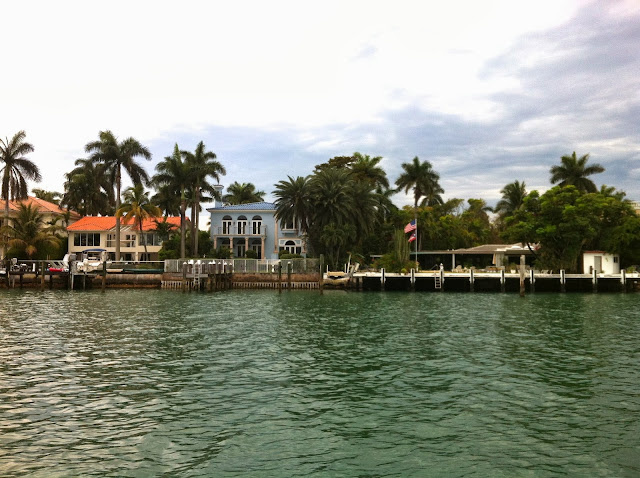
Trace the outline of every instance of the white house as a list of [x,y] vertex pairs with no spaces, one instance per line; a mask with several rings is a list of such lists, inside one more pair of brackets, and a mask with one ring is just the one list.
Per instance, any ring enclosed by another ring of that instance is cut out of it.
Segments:
[[612,254],[601,251],[585,251],[583,254],[583,273],[592,273],[595,269],[598,273],[609,274],[620,274],[620,259],[618,254]]

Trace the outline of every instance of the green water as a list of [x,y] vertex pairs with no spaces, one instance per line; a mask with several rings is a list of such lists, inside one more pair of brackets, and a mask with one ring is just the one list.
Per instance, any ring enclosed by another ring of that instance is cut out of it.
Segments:
[[248,291],[205,294],[139,290],[96,292],[40,292],[0,291],[0,476],[479,476],[640,476],[640,296],[635,294],[534,294],[522,299],[513,294],[393,293],[296,292]]

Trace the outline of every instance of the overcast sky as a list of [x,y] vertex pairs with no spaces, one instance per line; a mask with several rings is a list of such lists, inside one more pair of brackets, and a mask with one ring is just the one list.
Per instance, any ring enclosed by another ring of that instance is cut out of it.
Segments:
[[[587,154],[607,169],[593,180],[625,190],[631,199],[640,199],[636,185],[640,177],[640,1],[625,1],[383,1],[244,1],[145,1],[5,2],[2,7],[0,137],[9,137],[23,129],[36,151],[29,157],[42,169],[43,181],[34,187],[63,191],[64,176],[84,154],[84,144],[97,139],[99,131],[109,129],[121,139],[132,136],[150,148],[154,159],[145,165],[150,175],[175,144],[192,151],[201,139],[228,170],[221,183],[252,182],[271,199],[274,184],[288,176],[309,175],[316,164],[357,151],[384,158],[382,164],[392,183],[413,156],[429,161],[440,175],[446,198],[481,198],[494,205],[504,184],[524,179],[529,189],[549,189],[549,169],[568,153]],[[412,201],[402,193],[394,197],[399,207]]]

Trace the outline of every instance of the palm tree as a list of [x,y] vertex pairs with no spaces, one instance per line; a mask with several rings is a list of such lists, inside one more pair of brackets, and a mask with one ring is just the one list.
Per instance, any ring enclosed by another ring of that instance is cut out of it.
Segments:
[[439,174],[433,170],[430,161],[424,161],[422,163],[416,155],[411,163],[404,163],[401,165],[404,171],[395,182],[399,192],[403,188],[406,194],[412,188],[414,192],[414,208],[417,209],[418,203],[423,196],[427,201],[423,201],[423,205],[431,206],[437,204],[442,204],[442,199],[440,195],[444,193],[444,191],[439,184]]
[[91,160],[78,158],[75,162],[76,168],[65,174],[64,193],[60,202],[63,205],[84,215],[104,215],[113,214],[115,206],[115,199],[112,182],[111,183],[104,164],[94,164]]
[[[105,165],[110,173],[112,181],[115,187],[116,202],[115,207],[116,211],[120,209],[121,184],[123,167],[135,185],[149,182],[148,175],[142,166],[135,161],[138,156],[150,160],[151,152],[135,139],[131,137],[119,142],[110,130],[99,132],[99,140],[88,143],[85,147],[86,153],[91,153],[90,160],[95,163],[100,163]],[[120,218],[116,216],[116,261],[120,261]]]
[[596,163],[589,166],[585,166],[589,158],[589,153],[577,159],[575,151],[569,156],[561,156],[561,165],[553,166],[550,170],[552,184],[559,183],[559,186],[574,185],[579,191],[593,193],[597,192],[597,188],[594,182],[587,178],[588,176],[606,171],[601,165]]
[[196,257],[198,256],[198,245],[199,215],[202,189],[217,194],[208,181],[208,177],[212,177],[218,184],[220,180],[220,175],[225,175],[226,171],[220,162],[216,161],[216,153],[207,150],[202,140],[196,147],[194,153],[186,151],[181,152],[191,171],[192,177],[193,198],[192,209],[192,232],[193,252]]
[[42,215],[38,212],[37,208],[29,204],[20,203],[17,215],[13,221],[13,226],[3,226],[3,235],[8,246],[23,249],[30,260],[40,249],[49,245],[56,247],[60,245],[61,239],[53,233],[51,228],[46,226]]
[[47,191],[43,189],[33,188],[32,191],[36,198],[47,201],[54,204],[59,204],[62,195],[58,192],[54,191]]
[[525,181],[524,183],[517,180],[508,184],[501,190],[502,198],[496,205],[494,209],[495,213],[499,214],[502,218],[510,216],[521,207],[527,194]]
[[256,191],[255,185],[251,183],[241,183],[235,182],[227,187],[227,193],[222,198],[223,201],[231,205],[245,204],[263,201],[266,193],[262,191]]
[[337,269],[337,264],[340,258],[340,251],[355,235],[355,227],[351,224],[337,224],[332,222],[323,227],[320,239],[323,243],[328,253],[328,258],[331,263],[334,270]]
[[142,184],[138,184],[125,190],[123,197],[124,201],[121,206],[116,212],[116,218],[124,217],[125,225],[133,218],[134,224],[138,229],[140,233],[140,237],[143,243],[146,257],[148,255],[147,246],[147,241],[144,237],[143,230],[143,222],[148,219],[160,217],[162,213],[161,209],[157,206],[151,203],[147,192],[145,192]]
[[288,181],[282,180],[275,185],[274,195],[277,199],[275,200],[276,210],[275,216],[281,223],[285,224],[290,223],[300,228],[301,234],[307,234],[309,229],[309,220],[311,212],[309,178],[299,176],[294,179],[288,175]]
[[182,154],[176,142],[172,156],[168,156],[161,162],[156,165],[156,174],[153,178],[153,182],[162,187],[166,187],[168,191],[172,191],[176,192],[179,199],[180,207],[180,254],[183,259],[186,255],[186,247],[185,240],[186,232],[185,228],[186,222],[186,212],[187,202],[186,191],[192,180],[192,176],[190,168],[186,161],[182,161]]
[[29,143],[25,141],[26,133],[23,131],[19,131],[10,139],[0,139],[0,158],[2,181],[0,198],[5,200],[5,225],[8,225],[9,209],[9,200],[26,199],[28,196],[27,180],[33,180],[37,182],[41,181],[41,175],[38,167],[31,161],[24,156],[34,151],[34,147]]
[[321,231],[327,225],[331,223],[338,225],[350,223],[356,213],[351,195],[353,183],[351,176],[347,170],[343,169],[331,169],[327,168],[315,173],[311,178],[309,182],[311,204],[313,204],[313,209],[310,223],[313,227]]
[[374,189],[379,187],[385,189],[389,188],[389,182],[385,171],[380,167],[378,165],[382,158],[381,156],[371,158],[369,155],[364,155],[356,151],[353,155],[354,161],[351,166],[351,170],[356,179],[368,182]]

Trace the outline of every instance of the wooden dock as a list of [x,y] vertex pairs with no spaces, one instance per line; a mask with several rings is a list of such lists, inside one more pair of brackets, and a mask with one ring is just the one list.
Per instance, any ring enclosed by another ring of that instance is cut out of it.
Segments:
[[446,271],[442,270],[428,271],[418,271],[413,270],[409,273],[387,273],[382,270],[378,272],[359,272],[353,274],[348,288],[355,290],[383,290],[438,291],[476,292],[488,291],[495,292],[517,292],[521,290],[521,284],[527,292],[569,292],[574,291],[587,292],[610,291],[614,292],[635,290],[640,284],[640,277],[639,273],[627,274],[624,270],[619,274],[601,274],[594,271],[592,274],[569,274],[562,270],[555,273],[527,270],[521,278],[520,272],[492,271]]

